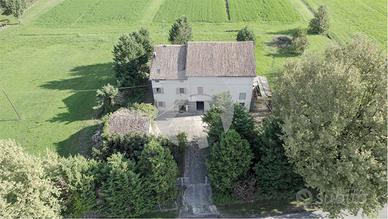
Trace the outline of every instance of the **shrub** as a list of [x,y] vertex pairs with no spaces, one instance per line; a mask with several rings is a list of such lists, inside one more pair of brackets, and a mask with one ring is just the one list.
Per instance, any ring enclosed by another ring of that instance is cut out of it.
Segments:
[[177,165],[173,158],[169,149],[162,147],[160,143],[155,140],[151,140],[146,146],[142,152],[138,165],[140,173],[144,181],[147,194],[146,196],[149,200],[151,204],[161,204],[173,199],[176,197],[176,180],[178,173]]
[[230,194],[234,187],[236,182],[243,177],[249,170],[251,162],[253,155],[250,149],[249,144],[246,140],[241,138],[239,134],[233,129],[229,129],[226,133],[221,134],[221,139],[219,143],[215,143],[211,146],[210,151],[210,155],[209,159],[207,163],[208,166],[209,176],[211,180],[212,186],[217,192]]
[[41,217],[56,218],[60,216],[60,210],[59,191],[54,184],[46,174],[41,160],[26,153],[13,141],[8,140],[0,140],[0,217],[5,218],[36,218]]
[[308,42],[307,35],[306,31],[301,29],[297,29],[293,34],[291,42],[292,51],[297,54],[301,54],[304,52],[308,45]]
[[249,30],[247,26],[245,26],[245,27],[238,31],[236,38],[237,41],[253,41],[255,43],[256,38],[254,33],[252,32],[254,31]]
[[177,134],[178,147],[179,151],[183,152],[184,151],[186,147],[188,142],[187,138],[187,134],[185,132],[181,132]]
[[140,103],[135,103],[129,107],[130,109],[141,112],[145,113],[147,115],[153,120],[157,117],[158,113],[158,109],[154,106],[152,104]]
[[102,145],[98,148],[93,148],[92,155],[93,153],[93,157],[99,160],[105,160],[112,155],[116,153],[122,153],[126,158],[138,161],[139,157],[145,146],[150,141],[150,137],[145,134],[133,132],[123,136],[119,135],[105,136]]
[[98,115],[104,115],[113,111],[118,108],[118,102],[117,104],[118,94],[118,89],[113,86],[109,84],[105,85],[101,88],[102,89],[97,90],[96,96],[96,100],[97,104],[93,109],[96,110]]
[[192,38],[192,29],[188,21],[187,17],[183,16],[179,18],[178,18],[172,26],[169,32],[169,41],[173,44],[184,44],[191,40]]
[[314,18],[310,21],[309,26],[309,32],[315,34],[320,34],[327,33],[327,32],[329,29],[329,18],[328,11],[326,6],[321,6],[317,9],[319,10],[314,14]]

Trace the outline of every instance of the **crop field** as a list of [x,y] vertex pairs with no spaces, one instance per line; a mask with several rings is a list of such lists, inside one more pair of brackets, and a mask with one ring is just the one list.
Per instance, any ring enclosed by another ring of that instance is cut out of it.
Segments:
[[306,0],[312,7],[316,8],[320,5],[324,4],[328,7],[331,18],[331,32],[338,41],[345,42],[351,38],[353,34],[358,32],[363,33],[376,40],[386,49],[387,31],[387,0],[373,0],[368,1],[362,0]]
[[230,16],[232,21],[246,21],[277,22],[293,22],[301,20],[301,16],[296,9],[290,2],[289,0],[229,0],[230,10]]
[[225,0],[171,0],[166,0],[161,6],[154,19],[155,22],[171,22],[175,20],[178,16],[184,15],[188,17],[190,21],[203,22],[209,22],[213,23],[218,22],[227,22],[226,5]]
[[37,22],[42,25],[61,26],[70,26],[80,24],[113,24],[122,23],[127,24],[137,20],[145,13],[144,11],[145,7],[149,4],[150,0],[80,0],[66,0],[61,3],[38,19]]
[[[231,0],[231,21],[227,18],[225,0],[38,0],[26,13],[21,20],[22,25],[13,25],[0,32],[0,46],[0,139],[7,138],[14,139],[31,153],[41,154],[48,150],[56,151],[62,155],[82,153],[90,147],[90,135],[95,131],[98,122],[92,109],[95,103],[95,91],[105,84],[114,82],[112,67],[112,48],[121,34],[137,30],[141,27],[146,27],[150,32],[154,44],[167,43],[169,29],[173,20],[180,15],[188,15],[193,29],[193,41],[234,41],[238,30],[247,25],[256,34],[256,53],[257,73],[268,77],[270,81],[275,81],[285,61],[299,59],[296,55],[282,53],[270,43],[278,35],[290,35],[295,28],[307,26],[312,14],[302,0],[275,0],[267,1]],[[320,4],[327,4],[332,16],[332,34],[337,37],[333,39],[317,35],[308,36],[310,45],[306,52],[322,51],[327,45],[337,43],[337,38],[341,40],[349,40],[351,34],[361,31],[385,44],[385,19],[383,14],[387,12],[384,0],[345,0],[341,1],[329,0],[305,0],[315,8]],[[4,89],[16,109],[16,113],[1,89]],[[20,114],[21,120],[16,116]]]

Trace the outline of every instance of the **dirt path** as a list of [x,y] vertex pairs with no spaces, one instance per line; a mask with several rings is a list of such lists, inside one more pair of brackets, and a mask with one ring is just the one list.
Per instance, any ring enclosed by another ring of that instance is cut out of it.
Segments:
[[219,214],[216,207],[212,202],[212,193],[210,185],[207,179],[207,169],[205,164],[208,153],[208,149],[200,149],[198,143],[193,141],[188,146],[185,153],[185,168],[184,172],[185,182],[185,189],[182,200],[182,208],[180,209],[179,216],[182,218],[193,217],[197,217],[201,218],[206,217],[217,217]]

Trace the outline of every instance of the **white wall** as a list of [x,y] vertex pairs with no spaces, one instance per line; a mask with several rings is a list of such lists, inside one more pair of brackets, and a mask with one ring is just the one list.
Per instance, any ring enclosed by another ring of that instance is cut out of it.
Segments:
[[[152,85],[154,89],[154,98],[156,102],[165,102],[165,107],[159,107],[157,106],[160,111],[178,111],[178,107],[176,106],[176,100],[187,100],[191,102],[200,101],[205,101],[205,111],[209,109],[209,103],[214,95],[224,92],[229,91],[234,101],[240,103],[244,103],[246,108],[249,110],[252,94],[253,77],[192,77],[185,80],[160,80],[157,82],[153,80]],[[185,88],[185,94],[178,94],[176,90],[180,88]],[[240,93],[246,93],[246,97],[245,100],[239,100]],[[155,93],[155,88],[162,88],[163,92],[162,94]],[[203,95],[198,95],[198,87],[203,87]]]

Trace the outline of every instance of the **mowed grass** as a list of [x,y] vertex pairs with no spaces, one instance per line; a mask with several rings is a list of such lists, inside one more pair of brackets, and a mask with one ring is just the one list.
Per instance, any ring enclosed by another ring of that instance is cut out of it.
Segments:
[[227,22],[226,5],[225,0],[165,0],[154,18],[154,22],[170,22],[174,21],[178,17],[184,15],[188,17],[190,21],[197,22],[208,22],[212,23],[221,22]]
[[290,2],[289,0],[229,0],[231,21],[249,21],[272,22],[289,22],[289,23],[298,21],[302,18],[294,6]]
[[80,0],[66,0],[61,3],[38,19],[37,23],[42,25],[59,27],[57,26],[69,26],[83,24],[129,24],[138,20],[145,12],[144,10],[151,0]]
[[[276,80],[284,63],[289,60],[297,60],[298,56],[280,53],[277,48],[269,45],[273,38],[282,35],[289,35],[295,28],[308,26],[308,18],[293,22],[267,22],[249,21],[245,22],[227,21],[223,1],[214,1],[221,9],[214,5],[212,10],[218,10],[224,17],[215,23],[213,13],[204,14],[204,7],[198,4],[195,10],[189,7],[180,6],[162,16],[171,21],[161,22],[156,18],[165,4],[180,3],[175,0],[147,0],[143,2],[131,0],[100,1],[100,4],[107,3],[104,7],[91,0],[39,0],[26,14],[22,21],[22,25],[14,26],[0,32],[0,44],[0,88],[4,88],[21,116],[20,122],[5,96],[0,92],[0,139],[7,138],[14,139],[31,153],[41,154],[48,150],[57,151],[60,155],[65,155],[85,152],[91,146],[90,137],[98,125],[92,108],[95,104],[95,90],[107,83],[114,83],[112,67],[112,48],[121,34],[137,30],[141,27],[145,27],[150,31],[153,44],[167,43],[169,29],[176,16],[187,14],[192,9],[193,18],[209,17],[191,22],[193,30],[193,41],[234,41],[238,30],[247,25],[256,35],[256,53],[257,73],[266,76],[272,81]],[[310,45],[307,52],[321,51],[328,45],[336,42],[324,36],[313,35],[309,37]],[[129,1],[141,4],[136,8],[130,8],[127,15],[124,9]],[[116,8],[123,15],[127,16],[125,20],[114,18]],[[98,17],[88,14],[97,8],[101,8]],[[298,9],[299,14],[306,18],[310,16],[305,10]],[[299,0],[288,0],[290,2],[302,4]]]
[[330,16],[330,31],[337,41],[343,43],[347,41],[356,33],[362,33],[367,35],[377,41],[385,49],[387,45],[387,0],[339,0],[304,0],[313,7],[317,8],[321,5],[326,5],[328,8]]

